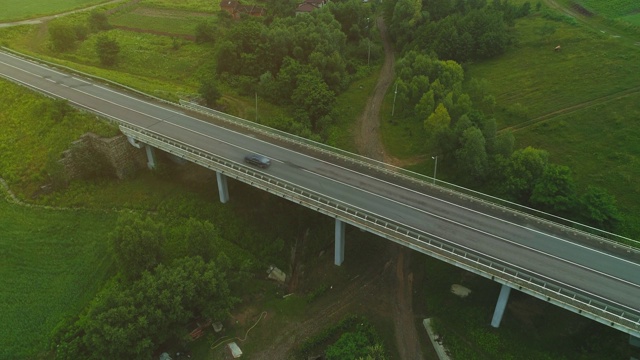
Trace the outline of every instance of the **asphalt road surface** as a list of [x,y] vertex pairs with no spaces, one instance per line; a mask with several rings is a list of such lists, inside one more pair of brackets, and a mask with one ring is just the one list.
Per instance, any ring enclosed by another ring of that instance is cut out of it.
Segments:
[[376,214],[450,242],[515,268],[519,268],[567,288],[599,299],[636,314],[640,312],[640,263],[572,242],[564,232],[552,233],[530,224],[515,223],[457,204],[399,186],[295,151],[188,116],[179,109],[122,93],[114,89],[31,62],[0,51],[0,75],[19,83],[49,94],[67,99],[71,103],[160,133],[216,155],[241,163],[247,153],[260,153],[272,159],[272,165],[264,171],[276,177]]

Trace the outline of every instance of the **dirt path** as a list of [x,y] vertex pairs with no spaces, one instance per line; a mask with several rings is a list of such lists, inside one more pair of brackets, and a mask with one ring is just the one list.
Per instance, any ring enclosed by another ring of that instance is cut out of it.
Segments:
[[509,130],[514,132],[526,129],[536,124],[552,120],[558,116],[568,114],[590,107],[613,101],[640,92],[640,86],[620,91],[613,94],[607,95],[561,109],[540,116],[512,126],[501,129],[500,132]]
[[[423,358],[415,325],[412,306],[412,283],[413,275],[409,272],[410,258],[410,250],[390,242],[390,252],[396,256],[394,273],[395,277],[391,284],[396,288],[383,293],[391,295],[390,304],[392,304],[393,322],[394,322],[396,343],[401,359],[412,360],[418,360]],[[383,19],[379,17],[376,22],[380,31],[385,53],[384,63],[380,72],[378,81],[371,96],[368,100],[363,114],[359,118],[355,141],[360,154],[381,161],[395,165],[401,162],[385,153],[381,139],[380,130],[380,108],[386,93],[393,80],[395,59],[394,50],[386,29]]]
[[[303,322],[279,330],[277,338],[273,339],[272,346],[252,355],[252,359],[262,360],[285,359],[291,354],[291,350],[301,341],[315,334],[321,329],[335,323],[349,314],[360,312],[365,308],[388,317],[394,326],[395,340],[400,360],[419,360],[423,358],[412,307],[413,287],[413,275],[410,271],[411,250],[389,242],[386,254],[382,254],[364,269],[342,289],[334,289],[331,299],[327,302],[317,304],[307,312],[313,315]],[[380,161],[399,162],[385,154],[380,137],[379,127],[380,121],[379,110],[385,94],[393,79],[394,53],[383,21],[380,17],[376,22],[382,36],[385,50],[385,62],[380,73],[378,82],[358,122],[358,130],[356,136],[356,144],[361,154]]]

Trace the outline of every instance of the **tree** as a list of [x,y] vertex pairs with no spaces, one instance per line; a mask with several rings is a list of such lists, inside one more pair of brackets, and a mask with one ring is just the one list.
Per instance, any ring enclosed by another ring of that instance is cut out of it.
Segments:
[[488,159],[485,147],[485,139],[480,129],[474,126],[465,129],[460,140],[461,146],[456,152],[457,166],[461,173],[466,174],[473,180],[481,180],[484,176],[488,163]]
[[318,131],[318,121],[324,116],[329,114],[332,109],[335,98],[334,92],[330,90],[328,86],[317,73],[305,73],[297,76],[297,86],[294,90],[291,97],[292,102],[298,111],[302,111],[308,118],[311,123],[312,131]]
[[546,151],[537,149],[530,147],[513,152],[507,163],[505,171],[505,189],[507,193],[522,203],[526,203],[530,198],[535,185],[542,175],[548,163],[548,154]]
[[105,35],[101,35],[97,38],[96,45],[96,51],[102,65],[105,66],[112,66],[116,64],[118,55],[120,51],[120,46],[116,40],[112,39]]
[[213,78],[212,77],[204,78],[199,89],[200,96],[204,99],[206,106],[211,107],[215,107],[218,101],[222,96],[221,92],[218,89]]
[[360,331],[354,332],[347,332],[341,335],[339,339],[332,345],[328,347],[325,353],[327,360],[355,360],[361,357],[367,356],[369,352],[367,348],[370,344],[370,341],[364,333]]
[[576,199],[575,186],[569,167],[552,164],[548,164],[545,168],[541,177],[535,185],[529,202],[535,207],[541,210],[560,216],[567,216],[576,206]]
[[111,26],[108,21],[106,13],[102,11],[92,11],[89,16],[88,20],[89,26],[89,30],[92,32],[96,32],[104,30],[110,30]]
[[195,36],[196,42],[200,44],[205,43],[213,43],[216,39],[216,27],[214,22],[210,21],[201,21],[196,25],[195,32]]
[[607,231],[614,231],[621,220],[621,215],[616,205],[616,199],[605,190],[598,187],[590,186],[580,199],[580,219],[587,224]]
[[424,123],[424,127],[430,137],[435,138],[439,135],[438,134],[448,128],[451,121],[449,114],[445,106],[441,103],[439,103],[434,112],[426,119]]
[[153,220],[149,217],[143,218],[141,215],[133,213],[123,213],[118,219],[117,225],[114,232],[111,237],[112,247],[113,252],[120,271],[125,277],[131,280],[140,276],[145,270],[149,270],[159,264],[163,256],[162,245],[164,241],[164,225]]
[[75,45],[75,41],[77,40],[77,33],[75,27],[72,25],[60,22],[52,22],[48,28],[50,40],[54,51],[61,52],[67,51],[72,49]]

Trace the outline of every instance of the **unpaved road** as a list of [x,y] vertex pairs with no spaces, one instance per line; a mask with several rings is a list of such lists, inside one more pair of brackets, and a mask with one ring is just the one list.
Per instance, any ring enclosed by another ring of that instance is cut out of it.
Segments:
[[[411,250],[389,242],[386,254],[380,254],[380,258],[389,260],[372,265],[353,279],[347,287],[335,291],[332,297],[334,301],[315,305],[309,312],[314,315],[300,323],[279,330],[272,346],[252,355],[252,359],[265,360],[286,359],[294,348],[302,340],[335,323],[349,314],[367,307],[375,308],[376,313],[388,315],[394,326],[395,341],[400,360],[421,360],[423,357],[412,306],[413,290],[413,275],[410,271]],[[377,84],[367,103],[364,111],[358,120],[358,128],[356,132],[356,144],[360,154],[381,161],[398,162],[386,154],[379,133],[380,117],[379,110],[385,94],[393,80],[394,74],[394,50],[390,41],[382,18],[378,18],[376,22],[381,34],[385,52],[385,58]]]

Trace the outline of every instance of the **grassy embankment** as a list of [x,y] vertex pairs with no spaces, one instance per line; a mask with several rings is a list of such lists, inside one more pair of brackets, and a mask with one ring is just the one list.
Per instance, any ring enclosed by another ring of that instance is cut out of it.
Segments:
[[[2,259],[0,266],[0,319],[4,325],[0,331],[0,358],[23,358],[47,351],[50,332],[63,318],[77,314],[92,297],[113,270],[111,258],[107,255],[107,234],[115,223],[115,214],[109,212],[56,210],[27,207],[6,202],[4,188],[0,202],[0,251]],[[12,184],[22,198],[27,198],[48,176],[61,152],[82,133],[89,131],[111,136],[115,131],[111,125],[95,121],[95,116],[75,112],[67,114],[59,122],[50,112],[52,100],[35,94],[24,88],[2,80],[0,84],[0,124],[4,130],[0,134],[0,176]]]

